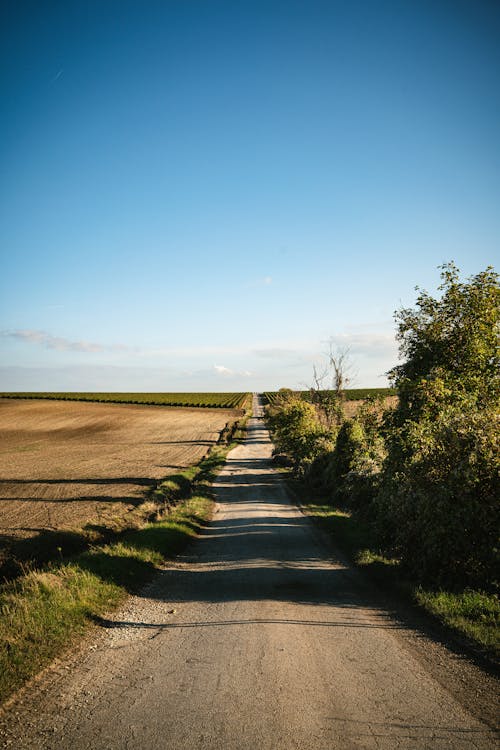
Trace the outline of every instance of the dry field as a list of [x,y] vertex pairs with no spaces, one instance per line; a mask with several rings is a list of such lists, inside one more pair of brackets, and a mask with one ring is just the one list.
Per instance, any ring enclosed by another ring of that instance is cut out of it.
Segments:
[[[356,400],[346,400],[344,407],[345,415],[349,418],[354,417],[359,409],[363,403],[365,403],[363,399]],[[393,409],[397,406],[398,400],[398,396],[386,396],[382,402],[383,406],[379,409],[380,413],[383,409]]]
[[132,511],[143,498],[146,490],[158,480],[200,460],[217,440],[226,423],[242,414],[238,410],[184,408],[48,401],[0,400],[0,550],[9,548],[11,539],[36,536],[41,530],[78,528],[89,522],[109,522],[112,517],[123,516]]

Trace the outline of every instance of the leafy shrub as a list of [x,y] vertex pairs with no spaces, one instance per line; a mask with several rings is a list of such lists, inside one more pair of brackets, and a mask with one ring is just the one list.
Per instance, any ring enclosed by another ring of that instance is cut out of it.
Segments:
[[385,453],[384,440],[381,432],[382,410],[381,403],[374,399],[368,399],[360,408],[354,418],[344,420],[338,432],[333,450],[321,456],[311,465],[308,475],[310,483],[317,488],[327,490],[332,500],[339,504],[358,511],[364,510],[373,499]]
[[293,461],[296,473],[303,473],[305,467],[321,454],[332,448],[331,435],[323,429],[318,420],[314,406],[302,400],[292,397],[285,401],[283,406],[270,414],[270,422],[275,444],[277,449],[290,455]]
[[498,575],[499,483],[500,427],[498,414],[493,410],[470,409],[466,411],[462,408],[449,408],[435,419],[408,423],[401,438],[413,449],[405,461],[392,459],[386,470],[384,489],[378,501],[380,519],[406,565],[421,580],[433,580],[443,584],[474,584],[494,586]]
[[467,583],[493,587],[498,580],[498,499],[500,468],[498,430],[499,408],[499,353],[498,344],[500,288],[497,275],[490,268],[465,283],[459,282],[457,269],[451,263],[443,268],[442,298],[437,301],[424,292],[418,296],[416,310],[404,309],[398,313],[400,350],[408,359],[392,371],[392,379],[399,391],[399,404],[386,421],[388,455],[384,467],[381,491],[377,501],[379,527],[386,540],[396,548],[405,563],[417,577],[450,585]]

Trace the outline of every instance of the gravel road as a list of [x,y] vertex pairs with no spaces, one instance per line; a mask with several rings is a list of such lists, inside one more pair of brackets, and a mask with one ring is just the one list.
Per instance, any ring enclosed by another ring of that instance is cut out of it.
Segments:
[[186,554],[166,569],[138,596],[131,598],[124,609],[104,620],[78,652],[56,663],[12,702],[0,722],[0,739],[6,747],[84,750],[143,749],[292,750],[411,749],[490,749],[499,747],[490,720],[495,714],[496,681],[465,659],[433,641],[382,605],[380,596],[364,584],[360,574],[333,556],[309,521],[289,501],[279,474],[272,470],[270,459],[272,447],[260,417],[251,420],[247,442],[233,450],[216,484],[217,504],[213,521]]

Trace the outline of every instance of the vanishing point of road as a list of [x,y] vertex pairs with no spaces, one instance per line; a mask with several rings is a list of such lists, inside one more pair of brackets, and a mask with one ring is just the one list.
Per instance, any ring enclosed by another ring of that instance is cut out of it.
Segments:
[[7,747],[55,750],[293,750],[478,749],[498,747],[493,725],[496,679],[415,628],[409,620],[396,615],[356,572],[334,555],[306,517],[290,501],[280,476],[271,465],[272,446],[256,402],[246,442],[232,451],[215,485],[217,504],[213,520],[184,556],[177,559],[123,609],[102,622],[103,627],[74,654],[57,662],[14,700],[0,722],[0,742]]

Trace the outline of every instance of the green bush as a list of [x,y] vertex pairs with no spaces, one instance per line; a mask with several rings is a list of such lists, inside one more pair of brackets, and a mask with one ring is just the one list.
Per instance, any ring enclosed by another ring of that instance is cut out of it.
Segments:
[[321,454],[327,452],[332,446],[330,433],[326,432],[319,422],[314,406],[302,400],[290,397],[281,408],[274,410],[270,417],[270,423],[277,451],[288,453],[294,462],[294,469],[297,474],[301,474],[310,463]]
[[448,585],[461,584],[495,586],[498,573],[499,484],[500,426],[498,414],[495,410],[449,408],[437,417],[407,424],[400,439],[406,443],[406,451],[390,456],[382,492],[378,500],[379,522],[406,565],[419,579]]
[[333,449],[329,453],[321,455],[310,466],[307,476],[310,486],[327,493],[333,503],[364,513],[370,504],[375,494],[381,468],[385,454],[385,445],[381,430],[383,409],[382,402],[376,398],[369,398],[362,405],[353,419],[344,419],[338,432]]
[[498,345],[500,289],[497,275],[490,268],[464,283],[459,281],[457,269],[450,263],[442,269],[441,299],[434,299],[424,292],[419,295],[416,309],[403,309],[398,313],[400,350],[407,360],[392,371],[392,379],[399,392],[398,406],[386,420],[387,454],[380,493],[376,503],[379,530],[387,542],[393,545],[406,564],[418,578],[453,585],[471,584],[494,587],[498,580],[498,539],[499,519],[498,504],[500,467],[498,431],[499,423],[499,350]]
[[321,457],[312,465],[309,474],[311,478],[316,473],[315,486],[321,486],[328,490],[332,500],[341,505],[352,505],[352,498],[350,493],[349,480],[353,478],[353,474],[360,470],[366,448],[366,436],[362,425],[357,419],[347,419],[342,424],[337,435],[334,448],[326,455]]

